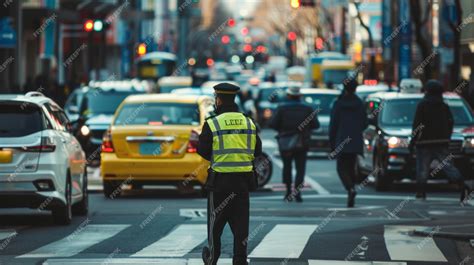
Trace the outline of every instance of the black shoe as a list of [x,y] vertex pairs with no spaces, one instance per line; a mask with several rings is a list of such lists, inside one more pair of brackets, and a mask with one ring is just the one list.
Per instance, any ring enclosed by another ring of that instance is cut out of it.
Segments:
[[296,202],[300,203],[304,202],[303,201],[301,194],[297,194],[295,197]]
[[290,202],[293,201],[293,195],[290,193],[286,193],[286,195],[285,195],[283,200],[286,202]]
[[464,205],[469,199],[470,201],[471,192],[472,192],[470,188],[466,185],[465,184],[463,188],[462,186],[460,200],[461,205]]
[[426,192],[422,191],[420,191],[416,193],[416,199],[425,200],[426,200]]
[[202,259],[204,263],[204,264],[208,264],[209,259],[210,255],[210,251],[208,247],[206,246],[205,246],[202,251]]
[[349,208],[353,208],[355,204],[355,198],[357,193],[356,192],[354,189],[350,189],[348,193],[348,197],[347,206]]

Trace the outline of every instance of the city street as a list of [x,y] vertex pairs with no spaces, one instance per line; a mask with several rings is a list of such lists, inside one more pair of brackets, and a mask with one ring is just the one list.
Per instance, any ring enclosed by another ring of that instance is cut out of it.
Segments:
[[[432,185],[426,201],[415,201],[412,184],[397,184],[390,192],[376,193],[372,185],[360,186],[355,208],[345,208],[346,196],[335,171],[335,162],[324,157],[308,161],[303,204],[282,202],[281,170],[279,158],[274,157],[274,172],[272,180],[267,189],[253,193],[251,200],[251,213],[248,245],[250,264],[472,264],[473,249],[465,239],[461,240],[440,237],[436,234],[442,227],[460,225],[459,231],[465,235],[474,231],[472,227],[466,226],[466,220],[474,220],[474,210],[472,201],[464,207],[459,206],[457,192],[443,191],[440,185]],[[74,219],[72,225],[65,227],[52,226],[50,215],[31,210],[0,210],[0,250],[0,264],[202,264],[200,256],[206,237],[206,200],[197,195],[180,195],[174,190],[154,190],[139,194],[125,191],[122,197],[107,199],[98,191],[90,195],[90,212],[88,217]],[[222,238],[222,255],[219,264],[231,264],[233,242],[230,229],[226,228]],[[264,149],[271,154],[276,150],[272,131],[265,130],[263,134]],[[414,230],[430,226],[436,231],[423,235],[413,235]]]

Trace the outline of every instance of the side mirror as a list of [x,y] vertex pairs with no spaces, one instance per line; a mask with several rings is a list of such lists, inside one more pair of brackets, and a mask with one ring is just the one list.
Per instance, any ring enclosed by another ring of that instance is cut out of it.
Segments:
[[72,105],[68,107],[68,111],[73,114],[77,114],[79,113],[79,109],[78,106]]

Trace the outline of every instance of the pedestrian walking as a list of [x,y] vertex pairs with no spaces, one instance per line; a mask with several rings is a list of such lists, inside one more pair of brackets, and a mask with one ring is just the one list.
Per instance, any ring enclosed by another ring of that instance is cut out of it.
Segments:
[[[418,103],[412,127],[413,131],[412,139],[410,143],[410,150],[416,149],[417,192],[415,197],[421,199],[426,199],[426,186],[427,180],[430,175],[434,175],[440,171],[444,171],[448,178],[456,182],[461,192],[460,199],[462,203],[470,195],[470,188],[465,184],[464,179],[460,172],[452,163],[453,158],[449,151],[449,145],[451,138],[454,123],[452,114],[449,107],[443,100],[443,86],[438,80],[429,80],[426,84],[424,98]],[[440,162],[439,166],[430,172],[430,165],[435,158]]]
[[330,144],[333,151],[328,155],[331,159],[337,157],[337,172],[348,194],[347,207],[354,207],[356,194],[355,187],[357,174],[356,170],[357,156],[363,154],[363,131],[367,128],[368,124],[367,117],[362,100],[355,94],[358,85],[355,80],[349,79],[344,84],[344,88],[340,96],[333,106],[330,119],[329,132]]
[[227,83],[222,83],[215,86],[216,116],[209,117],[203,127],[202,132],[199,137],[198,153],[205,159],[211,162],[208,172],[208,178],[205,187],[208,192],[207,220],[208,224],[208,246],[204,247],[202,254],[203,261],[207,265],[215,265],[220,255],[221,245],[221,236],[226,223],[230,225],[234,238],[234,248],[233,265],[247,265],[247,242],[249,226],[249,191],[257,189],[257,179],[254,173],[253,163],[255,158],[262,154],[262,144],[257,132],[256,126],[250,118],[239,112],[238,107],[235,102],[235,97],[240,87]]
[[[286,193],[283,199],[288,202],[294,199],[298,202],[303,202],[301,191],[304,184],[304,180],[308,149],[312,129],[318,129],[320,125],[317,116],[317,110],[314,110],[312,107],[301,102],[301,93],[299,87],[291,87],[287,89],[287,101],[279,105],[270,123],[270,127],[278,132],[277,139],[280,153],[283,163],[283,182],[286,186]],[[294,160],[296,171],[296,175],[294,183],[294,190],[292,190],[292,164]]]

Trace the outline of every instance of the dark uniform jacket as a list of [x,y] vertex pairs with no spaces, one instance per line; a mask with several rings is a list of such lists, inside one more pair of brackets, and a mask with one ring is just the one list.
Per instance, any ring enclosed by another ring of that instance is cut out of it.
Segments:
[[412,128],[413,128],[413,136],[411,144],[420,145],[448,145],[450,141],[454,122],[449,106],[443,101],[442,95],[431,95],[427,94],[418,104]]
[[320,126],[317,116],[317,110],[315,110],[310,106],[303,103],[298,100],[290,100],[286,102],[279,105],[274,114],[269,126],[280,134],[299,132],[301,131],[303,134],[305,146],[309,148],[309,143],[311,135],[311,131],[319,128]]
[[[249,173],[243,173],[220,173],[215,177],[214,186],[214,191],[225,192],[248,192],[251,185],[251,183],[254,179],[253,172]],[[209,161],[211,160],[212,156],[212,151],[213,139],[212,132],[207,122],[206,122],[203,127],[202,131],[199,137],[199,143],[197,151],[200,156]],[[232,105],[219,107],[216,111],[217,115],[228,112],[239,112],[237,105]],[[254,156],[257,157],[262,154],[262,144],[260,138],[257,133],[257,138]]]

